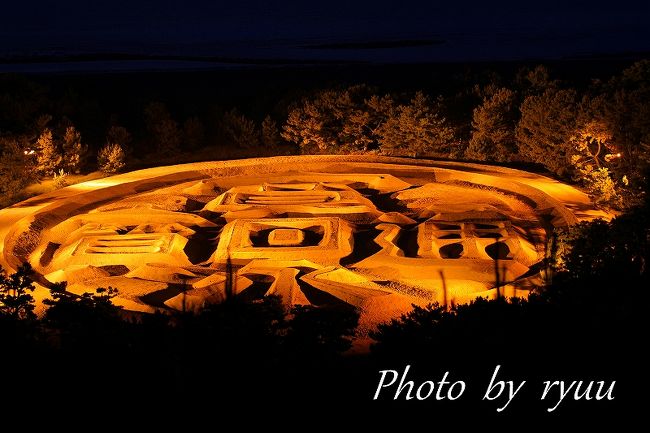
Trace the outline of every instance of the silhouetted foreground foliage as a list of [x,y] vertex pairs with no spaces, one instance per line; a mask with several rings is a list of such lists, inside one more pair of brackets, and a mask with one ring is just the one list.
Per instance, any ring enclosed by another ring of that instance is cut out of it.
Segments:
[[14,320],[26,319],[24,320],[31,320],[35,319],[34,311],[34,299],[31,294],[35,288],[32,284],[31,275],[31,266],[28,264],[23,264],[16,273],[6,277],[0,266],[0,315]]
[[305,375],[316,377],[325,370],[341,362],[339,355],[351,347],[351,340],[357,325],[358,314],[352,309],[331,310],[305,306],[286,310],[279,298],[271,296],[253,303],[234,298],[220,304],[207,307],[200,313],[154,314],[139,314],[124,311],[111,302],[117,291],[111,287],[78,296],[65,291],[65,286],[55,287],[42,320],[33,315],[34,300],[26,293],[30,286],[28,265],[0,282],[0,298],[3,302],[0,312],[0,335],[5,355],[0,360],[0,369],[12,368],[17,374],[5,377],[3,385],[19,393],[28,394],[38,389],[41,394],[54,395],[63,389],[75,404],[121,396],[128,401],[130,392],[157,401],[165,400],[175,393],[204,394],[206,389],[213,390],[215,401],[224,398],[245,398],[255,401],[273,397],[278,388],[283,396],[289,383],[298,393]]

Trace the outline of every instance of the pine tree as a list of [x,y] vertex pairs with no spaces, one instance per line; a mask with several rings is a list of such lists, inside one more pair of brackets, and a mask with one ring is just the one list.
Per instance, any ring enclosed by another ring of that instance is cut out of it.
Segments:
[[36,179],[34,167],[35,155],[30,154],[29,144],[27,139],[22,137],[14,138],[16,139],[0,137],[0,207],[8,206],[20,199],[25,187]]
[[388,116],[387,112],[392,105],[392,100],[388,97],[380,98],[374,97],[370,89],[364,85],[359,85],[340,90],[332,89],[319,92],[312,98],[304,99],[290,110],[287,121],[283,127],[282,137],[290,142],[296,143],[304,153],[326,153],[355,152],[377,147],[379,138],[378,129]]
[[100,171],[109,174],[113,174],[118,172],[124,168],[126,156],[122,148],[119,144],[114,143],[105,145],[98,153],[98,167]]
[[60,169],[59,172],[54,174],[53,177],[53,185],[55,189],[60,189],[69,186],[68,179],[68,173],[63,170],[65,169]]
[[27,262],[19,267],[16,273],[6,276],[3,269],[0,266],[0,314],[15,319],[32,319],[36,317],[33,311],[35,307],[34,299],[30,292],[33,292],[35,288],[32,284],[32,268]]
[[63,138],[63,142],[62,146],[63,150],[64,170],[69,173],[80,173],[82,167],[85,162],[88,150],[88,147],[81,142],[81,135],[74,126],[67,127]]
[[416,156],[426,153],[431,153],[437,156],[447,157],[451,154],[454,137],[453,130],[447,124],[446,120],[440,113],[440,108],[436,106],[421,92],[417,92],[409,104],[398,106],[392,116],[382,125],[379,133],[380,137],[381,152],[391,155],[409,155]]
[[570,160],[573,168],[574,179],[583,184],[589,192],[595,202],[613,205],[620,205],[622,200],[617,183],[613,178],[609,167],[614,150],[612,142],[612,134],[606,123],[596,117],[594,113],[583,108],[581,114],[582,122],[570,140],[571,146]]
[[178,153],[180,145],[181,136],[181,132],[176,121],[174,120],[164,104],[159,102],[151,102],[145,109],[145,120],[147,129],[151,135],[151,139],[155,144],[157,150],[161,155],[166,156],[172,155]]
[[571,147],[570,140],[577,127],[577,120],[576,93],[573,89],[565,90],[548,89],[543,94],[527,96],[521,107],[521,117],[516,130],[516,136],[521,156],[529,161],[542,164],[551,171],[561,176],[569,175],[571,171]]
[[330,132],[326,126],[328,117],[314,101],[304,100],[300,106],[295,107],[289,112],[288,117],[281,134],[283,138],[298,145],[303,153],[309,153],[316,152],[325,153],[330,149],[336,147],[336,136]]
[[618,179],[625,175],[630,180],[632,188],[636,189],[644,186],[648,168],[650,164],[650,102],[650,60],[643,60],[634,64],[612,79],[605,87],[603,94],[604,118],[612,134],[612,142],[621,156],[618,160],[616,166],[612,168]]
[[37,153],[37,170],[40,175],[50,177],[59,171],[63,166],[63,156],[54,141],[52,131],[48,128],[46,128],[37,139],[36,147]]
[[540,95],[549,89],[553,89],[557,90],[560,84],[558,80],[551,80],[548,69],[543,65],[538,65],[532,69],[524,67],[519,70],[515,78],[515,86],[518,91],[525,96],[536,95]]
[[128,156],[132,151],[131,147],[132,137],[128,130],[125,127],[117,125],[112,125],[108,130],[106,136],[106,144],[118,144],[122,149],[124,153]]
[[188,149],[194,149],[202,147],[204,143],[205,137],[205,129],[203,124],[198,117],[190,117],[184,122],[183,127],[183,132],[184,142]]
[[339,148],[338,135],[340,128],[334,113],[335,109],[333,102],[334,98],[331,91],[323,91],[313,99],[304,99],[289,112],[288,118],[283,128],[282,137],[288,141],[296,143],[303,153],[320,153],[335,152],[335,149]]
[[484,161],[497,161],[502,162],[512,160],[517,151],[515,133],[518,109],[514,92],[506,88],[499,88],[491,96],[484,98],[483,103],[474,110],[472,124],[473,129],[472,136],[465,154],[466,158]]
[[277,123],[269,116],[266,116],[262,122],[261,127],[261,135],[262,143],[267,149],[274,150],[283,142]]
[[346,117],[340,136],[342,141],[346,143],[354,149],[364,151],[378,149],[381,137],[380,133],[382,125],[394,114],[394,101],[390,96],[386,95],[382,97],[373,95],[363,101],[362,105],[356,105]]
[[260,133],[254,121],[248,118],[235,109],[233,109],[223,115],[222,122],[223,131],[230,143],[238,148],[243,149],[256,148],[260,143]]

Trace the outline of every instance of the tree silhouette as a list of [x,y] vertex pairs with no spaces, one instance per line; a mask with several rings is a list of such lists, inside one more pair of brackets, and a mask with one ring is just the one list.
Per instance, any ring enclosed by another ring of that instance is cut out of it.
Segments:
[[185,120],[183,124],[183,138],[186,145],[189,149],[197,149],[203,146],[205,141],[205,128],[203,124],[199,118],[194,116]]
[[265,149],[270,150],[277,149],[283,141],[278,127],[276,122],[270,116],[266,116],[262,122],[261,127],[261,140],[263,145]]
[[25,187],[36,179],[34,167],[35,160],[34,155],[30,154],[30,145],[24,137],[10,138],[0,137],[0,206],[4,206],[9,205],[19,199]]
[[0,266],[0,313],[5,316],[16,320],[25,319],[35,319],[34,308],[35,308],[34,299],[31,293],[35,288],[32,284],[32,267],[27,263],[25,263],[18,268],[16,273],[6,276],[4,271]]
[[557,80],[551,79],[549,71],[547,67],[543,65],[538,65],[533,68],[527,67],[520,68],[517,72],[513,83],[518,92],[522,93],[525,97],[533,95],[541,95],[549,89],[557,89],[561,83]]
[[[629,168],[636,167],[641,160],[646,166],[650,163],[650,152],[648,152],[650,144],[650,106],[647,102],[650,98],[650,60],[642,60],[625,69],[620,75],[613,77],[607,85],[604,93],[605,97],[605,112],[608,126],[612,129],[613,141],[621,151],[622,155],[621,163]],[[644,167],[640,166],[636,169],[634,174],[627,173],[631,176],[642,176]]]
[[123,150],[126,155],[130,155],[132,151],[131,144],[132,140],[132,136],[128,130],[124,127],[119,125],[113,125],[109,127],[106,133],[106,145],[112,144],[116,144],[120,146]]
[[254,121],[248,118],[235,109],[232,109],[224,114],[222,120],[222,127],[227,139],[231,144],[237,148],[244,149],[254,148],[259,146],[261,141],[260,131]]
[[177,122],[173,119],[166,106],[160,102],[152,102],[146,106],[144,111],[146,127],[155,146],[158,153],[168,156],[178,153],[181,139],[181,132]]
[[296,305],[291,310],[291,316],[285,340],[288,350],[296,356],[308,359],[312,362],[324,362],[337,356],[350,348],[358,324],[359,314],[354,308],[329,308],[306,305]]
[[48,322],[57,327],[64,327],[71,323],[77,323],[87,325],[91,323],[98,323],[118,318],[119,314],[120,308],[114,305],[112,301],[118,294],[118,290],[112,287],[95,289],[95,293],[86,292],[78,296],[65,291],[65,286],[52,290],[52,299],[47,299],[43,301],[48,307],[45,317]]

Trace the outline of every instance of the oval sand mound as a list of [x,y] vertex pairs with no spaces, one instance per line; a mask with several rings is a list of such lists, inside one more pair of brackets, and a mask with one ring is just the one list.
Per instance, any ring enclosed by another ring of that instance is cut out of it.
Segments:
[[[287,304],[354,305],[361,313],[362,335],[379,321],[400,314],[413,303],[465,302],[477,296],[496,296],[497,289],[509,295],[521,295],[539,282],[538,264],[542,261],[547,234],[552,228],[607,215],[595,208],[584,192],[546,177],[508,168],[452,162],[442,162],[371,156],[297,156],[197,163],[147,169],[75,185],[31,199],[0,211],[0,261],[9,271],[28,260],[39,274],[43,285],[69,277],[72,291],[107,284],[119,288],[122,305],[141,311],[182,308],[177,300],[191,295],[192,308],[222,300],[224,296],[245,296],[251,300],[268,294],[279,294]],[[496,288],[495,260],[501,286]]]

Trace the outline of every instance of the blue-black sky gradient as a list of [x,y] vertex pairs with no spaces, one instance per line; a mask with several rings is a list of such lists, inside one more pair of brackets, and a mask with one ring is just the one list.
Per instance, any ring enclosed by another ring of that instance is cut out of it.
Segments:
[[[541,58],[628,53],[650,51],[650,6],[645,2],[623,0],[603,3],[586,1],[485,1],[476,3],[463,1],[316,1],[278,2],[255,0],[220,1],[194,0],[179,1],[163,0],[129,1],[46,0],[34,2],[14,2],[4,6],[0,18],[0,56],[51,54],[121,52],[140,54],[208,55],[262,58],[335,59],[373,61],[440,61]],[[419,39],[445,41],[439,44],[397,49],[310,49],[311,45],[319,43],[400,40]]]

